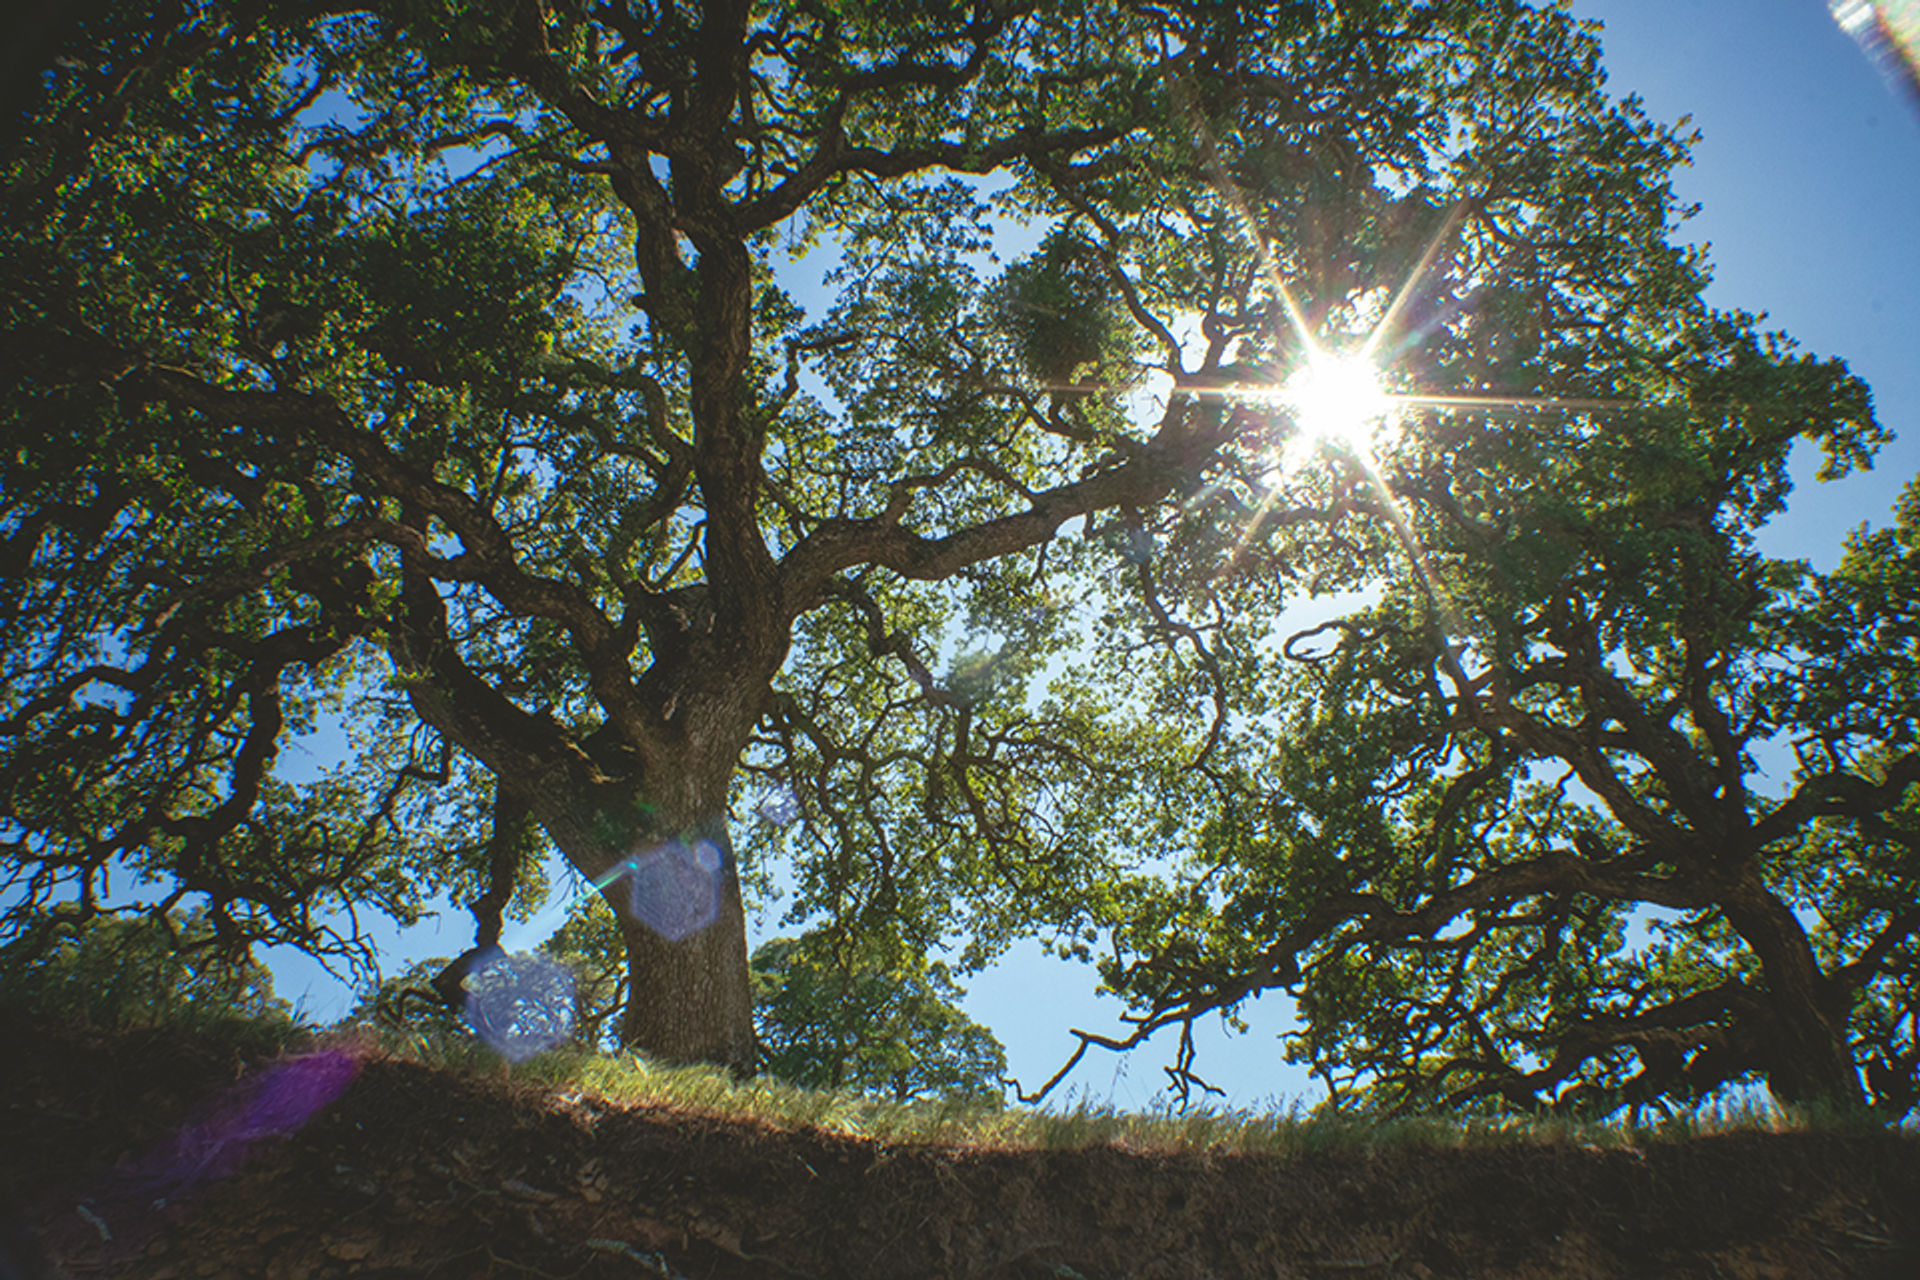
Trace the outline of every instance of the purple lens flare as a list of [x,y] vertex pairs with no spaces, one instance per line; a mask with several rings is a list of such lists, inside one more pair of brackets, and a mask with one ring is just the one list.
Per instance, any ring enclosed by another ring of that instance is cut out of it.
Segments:
[[712,925],[718,919],[729,856],[721,840],[698,836],[690,842],[675,838],[624,859],[593,882],[595,888],[604,889],[624,879],[625,914],[671,942],[678,942]]
[[61,1196],[44,1213],[38,1236],[48,1256],[57,1263],[91,1271],[116,1266],[145,1249],[162,1228],[167,1216],[205,1186],[233,1175],[271,1143],[296,1133],[345,1092],[362,1067],[358,1056],[339,1050],[327,1050],[279,1060],[244,1078],[197,1109],[167,1142],[117,1169],[91,1191],[72,1202]]

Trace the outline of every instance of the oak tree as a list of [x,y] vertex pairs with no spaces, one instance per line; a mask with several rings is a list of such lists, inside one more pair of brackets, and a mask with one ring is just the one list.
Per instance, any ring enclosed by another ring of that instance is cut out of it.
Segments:
[[1804,435],[1827,443],[1829,473],[1860,463],[1877,435],[1865,389],[1841,367],[1745,332],[1749,317],[1714,317],[1699,329],[1636,342],[1645,417],[1512,413],[1502,421],[1410,429],[1380,441],[1354,488],[1400,536],[1374,601],[1287,637],[1289,665],[1268,730],[1243,739],[1237,784],[1212,812],[1185,874],[1122,923],[1105,978],[1134,1001],[1131,1034],[1081,1041],[1123,1045],[1219,1011],[1276,988],[1297,994],[1300,1025],[1286,1052],[1325,1080],[1333,1103],[1390,1111],[1554,1109],[1588,1114],[1686,1106],[1731,1085],[1763,1083],[1778,1102],[1906,1115],[1920,1099],[1916,977],[1920,977],[1920,598],[1914,578],[1920,487],[1910,488],[1894,528],[1856,535],[1833,573],[1761,556],[1753,535],[1784,506],[1790,445]]
[[[1363,710],[1400,697],[1449,725],[1495,695],[1473,684],[1531,658],[1570,534],[1494,558],[1525,587],[1496,636],[1433,623],[1445,576],[1351,645],[1297,677],[1271,633],[1287,599],[1380,581],[1409,529],[1425,546],[1462,503],[1457,540],[1515,548],[1501,521],[1576,480],[1562,524],[1617,506],[1597,478],[1548,465],[1502,397],[1554,400],[1559,431],[1692,457],[1759,515],[1787,438],[1804,434],[1860,458],[1875,432],[1790,357],[1700,304],[1701,263],[1671,239],[1682,138],[1601,92],[1597,45],[1562,11],[1497,0],[1410,5],[514,3],[474,7],[404,0],[355,8],[266,3],[75,12],[5,150],[0,407],[0,827],[11,877],[5,929],[32,943],[129,902],[112,883],[150,885],[162,911],[193,902],[231,954],[265,941],[360,955],[355,910],[414,917],[435,892],[478,895],[484,928],[556,851],[615,907],[629,969],[623,1038],[651,1054],[749,1068],[755,1055],[742,888],[790,867],[795,911],[885,949],[960,946],[962,970],[1035,930],[1070,952],[1113,931],[1161,957],[1167,865],[1195,848],[1253,884],[1267,873],[1237,832],[1272,717],[1349,713],[1315,681],[1346,680],[1357,761],[1384,751]],[[1283,391],[1315,354],[1366,342],[1397,387],[1455,400],[1403,414],[1416,518],[1402,516]],[[1404,727],[1405,769],[1513,768],[1511,693],[1455,748]],[[1258,970],[1195,986],[1163,959],[1115,978],[1166,1015],[1255,989]],[[337,714],[354,735],[344,766],[290,782],[289,746]],[[1402,688],[1422,643],[1464,684],[1427,705]],[[1317,856],[1343,866],[1385,856],[1327,838]],[[1666,497],[1712,539],[1721,508]],[[1709,548],[1697,557],[1712,585],[1745,581]],[[1595,819],[1596,848],[1654,858]],[[1628,639],[1595,621],[1604,665]],[[830,263],[819,298],[801,276]]]

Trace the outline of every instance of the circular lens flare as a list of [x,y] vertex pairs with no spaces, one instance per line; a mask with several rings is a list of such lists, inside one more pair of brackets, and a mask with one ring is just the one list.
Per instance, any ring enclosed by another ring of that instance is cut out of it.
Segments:
[[1370,445],[1376,427],[1392,411],[1393,399],[1381,388],[1377,370],[1365,356],[1317,353],[1286,382],[1282,398],[1291,409],[1296,423],[1309,438],[1359,448]]

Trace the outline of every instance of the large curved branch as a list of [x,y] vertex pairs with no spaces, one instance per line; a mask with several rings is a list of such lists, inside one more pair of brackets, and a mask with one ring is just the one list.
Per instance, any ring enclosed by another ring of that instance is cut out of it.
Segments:
[[1754,836],[1760,847],[1789,837],[1815,818],[1823,816],[1861,818],[1886,812],[1901,805],[1910,789],[1920,784],[1920,750],[1912,750],[1892,760],[1879,783],[1852,773],[1825,772],[1803,780],[1791,795],[1754,826]]
[[[1444,1105],[1453,1107],[1496,1093],[1518,1107],[1530,1107],[1539,1097],[1577,1075],[1590,1061],[1614,1049],[1631,1049],[1641,1057],[1641,1072],[1620,1087],[1621,1094],[1661,1097],[1679,1084],[1697,1097],[1757,1065],[1752,1052],[1758,1038],[1725,1023],[1764,1015],[1760,1003],[1742,982],[1733,979],[1710,989],[1696,992],[1633,1014],[1595,1013],[1564,1028],[1552,1059],[1533,1071],[1523,1071],[1502,1060],[1462,1056],[1449,1059],[1432,1077],[1437,1084],[1456,1073],[1478,1074],[1479,1078],[1445,1097]],[[1699,1050],[1690,1059],[1684,1050],[1688,1048]]]
[[940,580],[983,561],[1038,546],[1052,539],[1061,525],[1076,518],[1120,507],[1148,508],[1174,491],[1183,477],[1200,468],[1230,433],[1221,429],[1185,432],[1186,409],[1178,400],[1169,408],[1166,423],[1154,440],[1130,450],[1125,462],[1032,495],[1027,509],[968,526],[941,537],[928,538],[901,526],[904,504],[894,501],[880,517],[830,520],[814,530],[779,563],[780,599],[789,617],[797,616],[823,601],[833,575],[862,564],[880,565],[910,579]]
[[1472,877],[1462,885],[1432,895],[1416,910],[1403,912],[1392,908],[1385,901],[1370,894],[1351,894],[1350,903],[1365,912],[1356,940],[1395,942],[1431,936],[1461,914],[1491,905],[1549,893],[1580,893],[1623,901],[1645,902],[1684,911],[1709,906],[1716,900],[1711,886],[1701,879],[1678,876],[1652,876],[1641,871],[1639,859],[1622,859],[1597,864],[1569,852],[1557,851],[1536,859],[1500,866]]
[[[525,711],[467,666],[449,638],[446,604],[428,578],[407,574],[388,643],[410,700],[422,719],[493,773],[500,787],[525,802],[577,867],[590,877],[604,873],[616,860],[591,827],[593,815],[564,800],[616,791],[619,784],[604,775],[583,747],[550,717]],[[624,807],[618,798],[608,800],[608,812]]]
[[796,213],[812,197],[841,175],[855,173],[881,178],[895,178],[934,169],[985,175],[1016,161],[1067,155],[1120,140],[1128,131],[1114,126],[1058,130],[1024,129],[994,141],[976,145],[929,143],[891,149],[848,144],[837,113],[826,120],[826,129],[810,158],[791,176],[763,196],[739,206],[735,214],[736,224],[743,232],[776,225]]

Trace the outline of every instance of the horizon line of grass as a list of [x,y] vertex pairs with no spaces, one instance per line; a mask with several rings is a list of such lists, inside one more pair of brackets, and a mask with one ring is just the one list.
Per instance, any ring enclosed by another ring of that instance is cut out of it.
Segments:
[[221,1043],[250,1058],[331,1046],[555,1095],[587,1095],[616,1106],[648,1106],[788,1130],[809,1128],[886,1143],[994,1150],[1073,1150],[1107,1146],[1134,1152],[1288,1156],[1510,1145],[1571,1145],[1621,1151],[1725,1132],[1903,1131],[1863,1116],[1774,1106],[1751,1099],[1719,1099],[1647,1124],[1553,1115],[1383,1117],[1368,1113],[1313,1110],[1296,1098],[1284,1110],[1174,1104],[1134,1113],[1083,1097],[1061,1108],[1010,1106],[976,1098],[893,1099],[796,1085],[765,1076],[736,1081],[722,1067],[653,1063],[637,1053],[562,1046],[513,1065],[471,1035],[428,1035],[419,1030],[345,1022],[322,1028],[286,1015],[251,1017],[228,1010],[168,1014],[155,1010],[147,1018],[117,1018],[115,1027],[78,1022],[102,1031],[171,1030]]
[[765,1075],[737,1081],[719,1066],[658,1064],[634,1052],[563,1047],[511,1065],[477,1041],[437,1042],[416,1035],[364,1028],[347,1035],[372,1035],[380,1053],[434,1068],[503,1079],[514,1087],[593,1097],[616,1106],[648,1106],[788,1130],[809,1128],[886,1143],[994,1150],[1070,1150],[1109,1146],[1135,1152],[1282,1156],[1513,1145],[1570,1145],[1617,1151],[1733,1132],[1887,1131],[1887,1126],[1856,1116],[1773,1106],[1751,1099],[1721,1099],[1645,1124],[1550,1115],[1380,1117],[1363,1113],[1310,1111],[1296,1098],[1285,1110],[1175,1105],[1132,1113],[1082,1098],[1063,1109],[1011,1106],[966,1097],[905,1100],[798,1086]]

